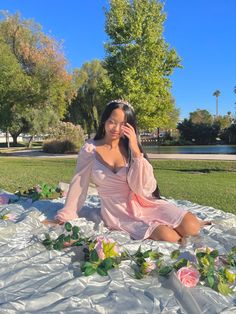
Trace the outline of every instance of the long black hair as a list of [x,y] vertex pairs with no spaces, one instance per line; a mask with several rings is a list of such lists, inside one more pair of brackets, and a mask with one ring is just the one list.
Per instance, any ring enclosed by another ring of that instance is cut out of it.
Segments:
[[[125,123],[129,123],[134,129],[137,136],[138,146],[140,150],[144,157],[145,158],[150,162],[150,161],[140,142],[135,113],[132,106],[127,102],[122,100],[115,100],[110,102],[106,105],[106,106],[102,114],[99,126],[96,135],[94,136],[94,140],[96,140],[103,139],[105,135],[105,124],[108,119],[111,115],[112,111],[116,109],[122,109],[125,115]],[[123,146],[124,146],[128,156],[128,162],[129,166],[131,165],[132,155],[131,156],[131,151],[129,147],[129,141],[127,137],[125,136],[120,139],[122,142]],[[153,196],[159,199],[160,199],[160,193],[158,185],[155,191],[153,192]]]

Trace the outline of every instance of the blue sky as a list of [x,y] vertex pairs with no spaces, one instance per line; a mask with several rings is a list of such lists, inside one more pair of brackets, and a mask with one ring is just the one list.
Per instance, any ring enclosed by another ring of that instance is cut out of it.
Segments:
[[[181,118],[188,117],[189,113],[199,108],[208,110],[211,114],[215,114],[215,97],[211,96],[217,88],[222,92],[219,101],[219,114],[226,114],[228,110],[235,114],[236,106],[236,95],[232,92],[236,82],[236,0],[166,0],[165,10],[167,14],[164,36],[170,47],[175,48],[182,60],[183,69],[176,69],[171,78],[173,84],[172,93],[176,102],[176,107],[180,109]],[[70,69],[81,66],[84,62],[103,58],[105,54],[103,44],[107,39],[104,29],[105,20],[103,7],[108,5],[108,0],[36,0],[32,1],[26,0],[1,0],[1,10],[7,10],[11,13],[20,12],[23,18],[32,18],[43,26],[43,31],[50,34],[58,40],[63,40],[65,53],[70,65]]]

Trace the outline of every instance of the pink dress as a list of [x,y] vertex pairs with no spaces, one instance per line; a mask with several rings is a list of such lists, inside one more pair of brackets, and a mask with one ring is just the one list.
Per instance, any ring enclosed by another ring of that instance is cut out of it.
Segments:
[[78,217],[77,213],[84,204],[89,186],[90,178],[96,185],[101,202],[101,216],[106,225],[110,229],[121,230],[129,233],[132,238],[138,240],[148,238],[157,226],[162,225],[167,225],[174,228],[180,224],[186,212],[186,211],[162,199],[157,199],[152,196],[152,192],[156,189],[156,181],[154,177],[152,165],[142,156],[138,158],[134,158],[128,171],[128,166],[121,168],[116,174],[96,158],[96,147],[94,141],[90,141],[85,143],[79,153],[77,163],[76,172],[71,182],[64,208],[57,212],[56,219],[63,221],[73,220]]

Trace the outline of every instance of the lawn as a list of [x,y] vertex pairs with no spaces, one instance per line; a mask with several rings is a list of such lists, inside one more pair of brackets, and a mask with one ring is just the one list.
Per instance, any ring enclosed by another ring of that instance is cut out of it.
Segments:
[[[185,199],[199,204],[211,206],[229,212],[236,214],[236,162],[224,161],[211,161],[167,160],[156,160],[152,162],[156,178],[157,178],[162,195],[176,199]],[[63,159],[53,158],[51,159],[0,157],[0,189],[4,189],[11,192],[15,192],[19,187],[23,188],[27,188],[40,183],[56,184],[61,181],[65,182],[69,182],[73,175],[75,169],[76,159]]]

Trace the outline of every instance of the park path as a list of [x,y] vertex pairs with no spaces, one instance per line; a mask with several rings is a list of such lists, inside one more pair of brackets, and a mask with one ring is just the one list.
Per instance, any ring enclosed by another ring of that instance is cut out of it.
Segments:
[[[225,154],[155,154],[151,153],[147,155],[151,159],[171,159],[178,160],[176,159],[191,160],[219,160],[232,161],[236,161],[236,155],[234,154],[229,155]],[[6,157],[4,156],[11,157],[22,157],[43,158],[77,158],[77,154],[53,154],[45,153],[40,150],[23,150],[15,151],[8,153],[3,153],[3,149],[0,155],[0,157]]]

